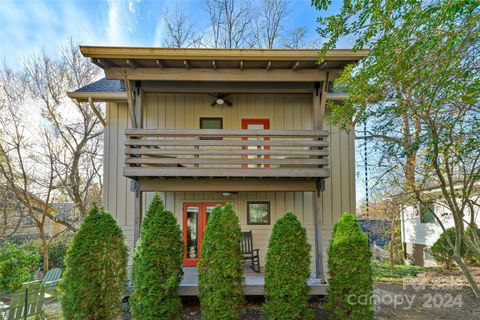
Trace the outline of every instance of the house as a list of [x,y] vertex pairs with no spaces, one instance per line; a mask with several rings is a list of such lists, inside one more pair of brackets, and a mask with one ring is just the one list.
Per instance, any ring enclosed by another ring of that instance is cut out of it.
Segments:
[[[405,258],[413,264],[421,266],[435,266],[438,264],[431,253],[431,247],[439,238],[443,231],[435,216],[439,218],[445,228],[454,227],[454,222],[449,210],[444,202],[438,189],[435,189],[424,192],[427,200],[420,203],[415,202],[404,205],[400,213],[401,217],[401,234],[405,252]],[[480,225],[480,211],[478,206],[478,199],[473,199],[477,204],[474,216],[477,225]],[[470,212],[465,212],[465,219],[470,222]],[[465,228],[468,226],[465,222]]]
[[[0,242],[6,241],[36,239],[41,236],[33,218],[29,214],[28,210],[22,202],[17,199],[15,193],[3,186],[0,186]],[[63,231],[65,227],[57,222],[46,218],[45,227],[45,232],[47,237],[50,237]],[[40,199],[29,193],[29,200],[32,204],[33,208],[41,214],[47,204]],[[56,208],[51,204],[49,209],[52,214],[56,214]]]
[[[174,213],[182,229],[186,249],[183,263],[186,268],[195,266],[200,258],[203,232],[210,212],[215,205],[231,202],[239,217],[242,230],[252,231],[254,246],[260,249],[260,260],[263,268],[269,238],[275,221],[288,211],[295,212],[305,227],[312,247],[311,258],[312,284],[325,281],[327,250],[333,227],[342,212],[355,210],[355,180],[354,135],[340,130],[327,122],[326,101],[346,99],[344,94],[332,92],[331,83],[345,66],[366,57],[368,51],[330,50],[322,64],[317,64],[318,50],[194,49],[110,47],[80,46],[82,54],[104,70],[106,78],[69,93],[69,97],[88,103],[105,125],[104,204],[124,230],[131,252],[140,235],[140,223],[154,192],[159,193],[168,209]],[[246,293],[263,293],[262,281],[251,284],[252,290]],[[97,102],[107,102],[105,119],[97,108]]]

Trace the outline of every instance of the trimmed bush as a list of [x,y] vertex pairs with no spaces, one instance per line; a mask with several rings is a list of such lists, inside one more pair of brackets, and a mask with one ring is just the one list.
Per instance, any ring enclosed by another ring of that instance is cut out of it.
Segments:
[[117,319],[121,312],[121,300],[125,291],[126,277],[127,248],[125,244],[125,239],[121,229],[117,225],[111,215],[102,208],[93,206],[77,231],[67,251],[65,262],[66,268],[60,283],[62,311],[65,319],[98,320],[96,319],[109,320]]
[[0,290],[9,293],[14,292],[21,288],[23,283],[31,280],[39,261],[40,256],[34,249],[27,246],[22,246],[11,243],[6,243],[0,247]]
[[330,318],[337,319],[350,319],[354,320],[373,319],[373,311],[371,302],[372,290],[372,271],[370,263],[371,257],[371,253],[369,249],[367,236],[363,233],[356,217],[352,214],[348,213],[344,213],[335,225],[332,238],[328,252],[328,266],[329,280],[327,310]]
[[[439,238],[432,246],[431,251],[433,256],[437,261],[439,263],[450,269],[454,267],[454,263],[452,259],[453,254],[453,250],[448,243],[447,237],[451,240],[452,244],[455,244],[455,229],[456,228],[452,227],[447,229],[441,234]],[[462,241],[461,248],[461,256],[464,257],[466,252],[466,245],[464,241]]]
[[182,319],[182,304],[178,294],[179,285],[183,274],[182,268],[183,254],[183,244],[181,231],[173,214],[164,210],[164,206],[158,194],[155,194],[144,219],[142,223],[141,236],[136,247],[133,264],[133,279],[134,291],[130,299],[130,308],[135,319]]
[[310,273],[310,253],[311,247],[308,242],[305,229],[297,218],[294,213],[288,212],[284,216],[275,223],[269,242],[268,251],[266,259],[265,274],[265,301],[263,308],[267,319],[313,319],[313,310],[309,308],[309,288],[307,283]]
[[225,207],[216,206],[211,213],[208,224],[204,234],[201,252],[201,259],[198,265],[199,277],[199,295],[201,307],[202,318],[210,320],[239,319],[244,305],[243,280],[243,256],[240,250],[241,232],[238,218],[229,202]]

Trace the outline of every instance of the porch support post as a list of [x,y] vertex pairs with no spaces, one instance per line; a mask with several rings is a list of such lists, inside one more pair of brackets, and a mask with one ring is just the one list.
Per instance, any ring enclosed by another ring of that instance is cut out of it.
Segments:
[[140,185],[139,181],[136,181],[132,180],[131,183],[131,188],[134,193],[134,247],[135,247],[140,236],[140,229],[142,218],[142,213],[143,193],[140,189]]
[[[132,97],[134,99],[129,100],[129,110],[131,110],[132,124],[133,128],[143,128],[142,115],[142,97],[141,82],[137,81],[133,82],[128,82],[129,84],[129,97]],[[134,193],[134,247],[135,247],[140,236],[140,231],[141,223],[143,216],[143,193],[140,187],[140,181],[136,180],[131,180],[131,189]]]
[[[321,283],[326,283],[325,271],[323,265],[324,259],[322,247],[322,240],[320,232],[320,228],[322,219],[322,192],[324,191],[325,183],[324,179],[318,179],[316,185],[316,191],[314,194],[314,224],[315,246],[315,268],[316,278],[321,279]],[[313,122],[312,124],[313,130],[319,130],[323,129],[323,123],[325,115],[326,102],[328,83],[328,72],[327,74],[327,80],[320,84],[319,82],[315,83],[313,92],[312,93],[312,114]]]

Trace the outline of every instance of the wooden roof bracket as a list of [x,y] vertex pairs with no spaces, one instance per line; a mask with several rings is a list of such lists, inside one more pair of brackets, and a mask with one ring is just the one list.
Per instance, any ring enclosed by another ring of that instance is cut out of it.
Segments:
[[125,83],[127,95],[128,112],[131,120],[132,128],[137,128],[137,123],[135,115],[135,96],[133,90],[133,85],[131,80],[128,80],[127,73],[126,71],[125,73]]
[[90,107],[97,117],[104,127],[106,126],[106,121],[100,113],[99,111],[94,104],[92,97],[88,97],[88,103]]

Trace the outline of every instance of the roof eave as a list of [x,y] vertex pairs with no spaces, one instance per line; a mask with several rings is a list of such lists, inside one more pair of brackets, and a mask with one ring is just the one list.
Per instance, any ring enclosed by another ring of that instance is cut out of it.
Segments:
[[[80,46],[81,53],[86,57],[95,58],[106,58],[145,59],[179,59],[202,60],[210,60],[214,59],[223,60],[296,60],[300,61],[311,60],[317,60],[320,49],[231,49],[191,48],[157,48],[135,47],[117,47],[95,46]],[[363,49],[354,51],[351,49],[333,49],[326,52],[325,60],[359,60],[368,56],[369,50]]]
[[108,102],[127,101],[127,92],[68,92],[67,95],[69,98],[74,99],[79,102],[88,102],[90,97],[94,102]]

